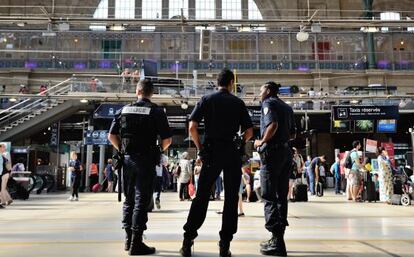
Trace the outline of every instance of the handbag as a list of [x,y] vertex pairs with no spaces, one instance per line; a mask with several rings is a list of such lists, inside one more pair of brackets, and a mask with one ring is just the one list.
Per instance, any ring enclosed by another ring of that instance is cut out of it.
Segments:
[[194,199],[196,192],[195,187],[191,178],[189,185],[188,186],[188,193],[191,199]]

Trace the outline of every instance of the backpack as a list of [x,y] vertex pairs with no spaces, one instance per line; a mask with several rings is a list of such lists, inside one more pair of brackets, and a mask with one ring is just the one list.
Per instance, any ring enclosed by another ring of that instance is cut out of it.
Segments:
[[353,163],[353,161],[351,157],[352,152],[356,151],[355,150],[351,150],[353,151],[350,151],[346,158],[344,163],[344,167],[347,169],[352,169]]

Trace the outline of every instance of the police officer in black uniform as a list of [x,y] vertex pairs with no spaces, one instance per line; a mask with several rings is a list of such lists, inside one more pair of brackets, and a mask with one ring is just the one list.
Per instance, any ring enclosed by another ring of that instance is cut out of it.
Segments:
[[[234,140],[238,131],[244,132],[243,139],[245,142],[251,138],[253,134],[252,123],[246,107],[243,101],[231,93],[234,82],[234,74],[228,69],[223,69],[218,76],[218,84],[219,88],[217,92],[203,97],[196,105],[190,117],[190,125],[189,130],[194,143],[199,151],[199,155],[203,162],[202,169],[200,173],[198,188],[196,196],[193,200],[186,224],[184,226],[184,238],[182,247],[180,251],[181,255],[185,257],[191,256],[191,248],[193,244],[193,240],[198,236],[197,231],[202,225],[205,219],[208,207],[211,188],[222,170],[224,174],[224,186],[225,196],[222,225],[219,244],[220,250],[220,256],[225,257],[232,256],[229,250],[231,241],[237,230],[238,212],[237,214],[238,194],[241,178],[241,157],[240,152]],[[201,145],[198,129],[198,124],[204,119],[205,128],[205,141]]]
[[157,139],[159,135],[161,139],[161,147],[163,151],[167,149],[171,143],[172,134],[164,110],[150,101],[154,91],[154,87],[151,81],[146,79],[139,82],[136,89],[136,93],[138,97],[138,101],[133,104],[124,106],[116,115],[112,123],[109,133],[109,139],[113,145],[118,151],[122,150],[125,154],[123,166],[124,190],[125,199],[123,210],[123,227],[126,232],[125,250],[129,251],[129,255],[146,255],[155,253],[155,248],[147,246],[142,240],[143,232],[147,229],[146,225],[148,218],[147,212],[153,193],[153,187],[156,176],[156,165],[160,158],[160,149],[157,145]]
[[262,195],[264,200],[265,224],[266,229],[273,234],[271,239],[265,242],[261,243],[261,253],[264,255],[287,256],[284,238],[285,227],[289,225],[287,219],[288,205],[287,198],[289,186],[289,176],[292,171],[293,156],[288,142],[296,137],[296,127],[292,108],[277,97],[279,91],[280,85],[270,81],[261,87],[261,99],[262,103],[260,124],[261,132],[261,139],[255,141],[255,147],[259,149],[262,161],[261,174],[261,181]]

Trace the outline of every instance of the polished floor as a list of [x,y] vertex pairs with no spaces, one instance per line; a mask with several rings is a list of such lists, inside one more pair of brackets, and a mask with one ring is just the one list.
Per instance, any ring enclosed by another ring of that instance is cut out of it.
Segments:
[[[95,256],[104,257],[127,256],[123,249],[123,235],[120,222],[121,212],[121,204],[116,201],[116,194],[100,193],[101,194],[83,193],[79,202],[68,202],[66,194],[32,195],[29,201],[17,201],[10,207],[0,210],[0,257],[72,257]],[[322,198],[312,198],[306,203],[290,203],[289,216],[290,225],[286,237],[289,256],[315,257],[320,256],[340,257],[353,256],[375,257],[390,256],[414,256],[414,206],[390,206],[379,203],[349,203],[344,200],[344,196],[336,196],[329,192]],[[181,243],[182,228],[191,202],[179,202],[175,193],[164,193],[162,197],[162,209],[151,213],[146,236],[149,244],[157,247],[157,256],[176,256]],[[264,230],[263,207],[261,203],[244,203],[246,217],[239,218],[239,230],[232,244],[233,256],[247,257],[261,256],[259,252],[259,242],[268,238],[269,234]],[[223,201],[215,201],[210,204],[208,216],[196,242],[194,256],[206,257],[218,255],[217,244],[221,218],[216,212],[221,209]]]

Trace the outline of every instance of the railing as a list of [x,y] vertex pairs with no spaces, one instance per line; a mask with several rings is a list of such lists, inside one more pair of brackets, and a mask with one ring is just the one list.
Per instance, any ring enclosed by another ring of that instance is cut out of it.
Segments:
[[65,85],[72,79],[67,79],[44,91],[44,92],[37,94],[38,97],[43,95],[48,97],[46,99],[42,98],[38,99],[29,98],[25,99],[14,105],[4,110],[0,110],[0,127],[4,127],[26,116],[44,108],[48,106],[52,103],[56,101],[56,100],[50,98],[56,95],[66,94],[70,89],[70,85]]

